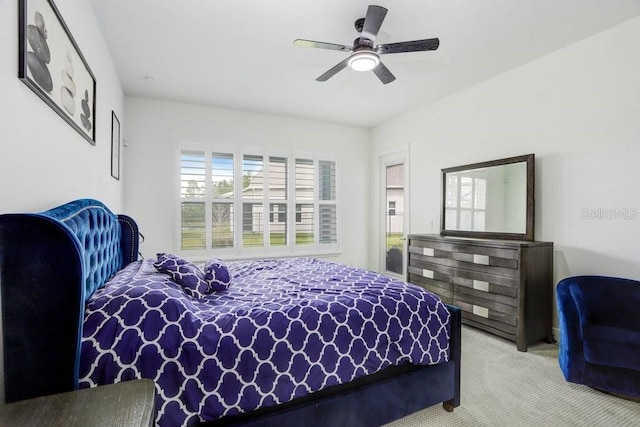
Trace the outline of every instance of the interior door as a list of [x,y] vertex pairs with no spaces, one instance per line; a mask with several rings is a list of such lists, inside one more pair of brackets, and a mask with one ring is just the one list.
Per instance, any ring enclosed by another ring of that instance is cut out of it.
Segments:
[[404,158],[394,157],[383,158],[382,164],[383,182],[382,195],[382,207],[384,227],[382,247],[383,251],[382,257],[383,271],[387,274],[398,275],[404,277],[405,273],[406,239],[407,206],[406,165]]

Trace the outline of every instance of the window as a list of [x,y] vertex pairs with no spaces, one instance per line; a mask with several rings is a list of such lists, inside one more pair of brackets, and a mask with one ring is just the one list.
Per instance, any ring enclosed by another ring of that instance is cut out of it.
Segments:
[[234,170],[233,155],[226,153],[212,153],[211,160],[211,186],[213,201],[212,199],[211,226],[212,230],[211,243],[212,248],[220,248],[233,247],[234,223],[234,208],[232,200],[234,196]]
[[389,201],[388,204],[388,215],[391,216],[395,216],[396,214],[396,202],[394,201]]
[[204,249],[206,247],[205,234],[206,229],[205,194],[205,156],[203,151],[197,151],[183,150],[181,158],[181,179],[180,183],[181,201],[181,248],[184,250]]
[[318,162],[319,168],[319,220],[320,225],[319,230],[319,239],[321,243],[329,244],[333,244],[337,243],[337,229],[336,188],[336,161],[331,161],[321,160]]
[[182,144],[179,151],[179,172],[180,180],[178,250],[205,254],[226,253],[237,253],[248,250],[260,253],[335,251],[338,244],[336,181],[336,160],[327,156],[279,152],[243,151],[235,147],[207,146],[203,144]]
[[482,177],[477,177],[472,174],[459,176],[451,174],[447,178],[447,191],[445,199],[445,224],[455,224],[455,229],[466,230],[485,231],[487,180]]

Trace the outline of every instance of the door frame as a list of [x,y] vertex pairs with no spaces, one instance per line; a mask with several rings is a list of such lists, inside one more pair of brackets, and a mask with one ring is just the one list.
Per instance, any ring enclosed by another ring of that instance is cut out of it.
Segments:
[[[379,154],[378,161],[380,170],[379,195],[380,195],[377,210],[380,216],[378,245],[378,271],[386,274],[404,279],[406,275],[408,249],[406,244],[409,231],[410,219],[410,191],[409,178],[410,174],[409,151],[409,146],[402,146],[386,152]],[[387,211],[386,184],[386,167],[399,164],[404,164],[403,231],[403,258],[402,275],[395,273],[386,270],[386,215]]]

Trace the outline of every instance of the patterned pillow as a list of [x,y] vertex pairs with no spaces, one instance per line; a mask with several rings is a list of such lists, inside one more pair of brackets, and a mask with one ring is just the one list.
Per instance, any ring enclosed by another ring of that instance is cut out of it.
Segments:
[[227,265],[221,260],[215,258],[210,260],[205,264],[204,271],[204,279],[209,284],[211,291],[221,291],[225,290],[230,286],[231,278]]
[[195,298],[202,298],[211,292],[210,287],[204,277],[204,273],[194,264],[176,255],[167,253],[157,253],[157,261],[153,264],[157,271],[169,275],[173,281],[182,286],[185,293]]

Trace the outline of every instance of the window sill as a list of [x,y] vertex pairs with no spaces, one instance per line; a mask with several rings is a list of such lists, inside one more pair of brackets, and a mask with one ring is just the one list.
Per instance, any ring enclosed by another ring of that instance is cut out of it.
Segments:
[[253,260],[262,259],[275,259],[299,257],[335,257],[339,256],[343,253],[337,249],[331,250],[316,250],[292,252],[268,252],[270,253],[247,251],[240,253],[225,253],[195,254],[187,252],[180,252],[179,255],[184,258],[194,263],[205,262],[213,258],[217,258],[226,261]]

